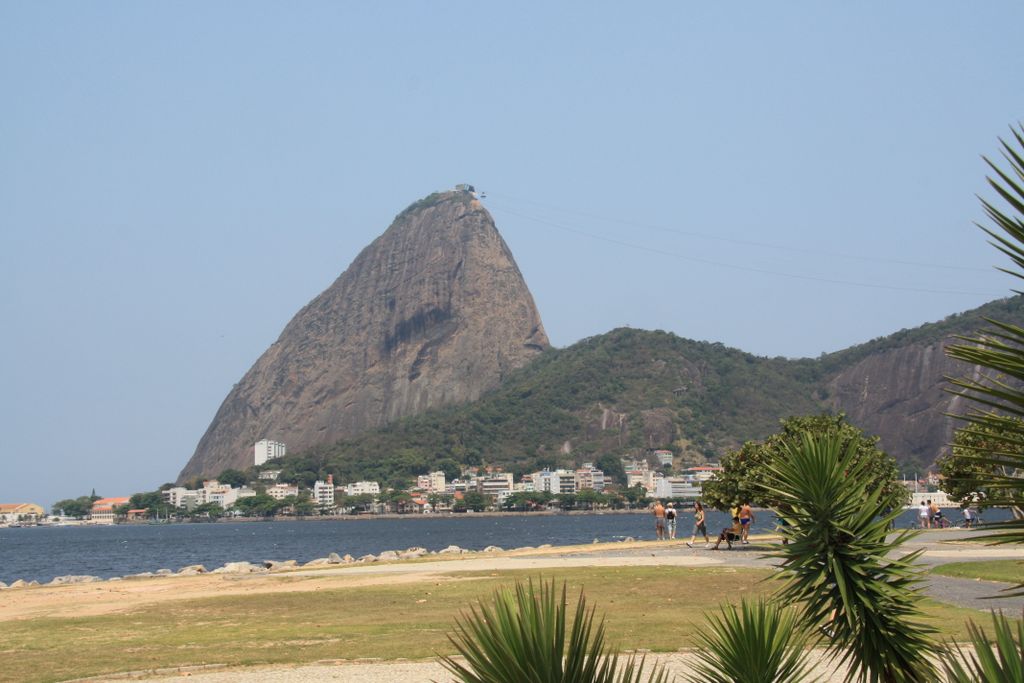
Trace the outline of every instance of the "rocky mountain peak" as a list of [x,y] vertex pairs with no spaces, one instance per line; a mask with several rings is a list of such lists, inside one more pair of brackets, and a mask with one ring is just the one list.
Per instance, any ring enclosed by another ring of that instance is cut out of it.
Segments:
[[264,437],[285,442],[290,452],[337,441],[437,406],[472,401],[499,384],[507,373],[524,365],[550,345],[535,304],[511,253],[486,209],[467,190],[433,194],[407,207],[381,236],[362,251],[340,278],[296,314],[279,337],[229,393],[178,479],[216,474],[228,467],[251,466],[254,442]]

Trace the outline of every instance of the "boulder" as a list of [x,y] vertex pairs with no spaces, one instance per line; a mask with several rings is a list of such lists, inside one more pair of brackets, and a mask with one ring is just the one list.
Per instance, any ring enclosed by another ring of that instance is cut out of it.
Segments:
[[622,542],[625,543],[630,543],[635,542],[635,538],[631,536],[627,536],[629,537],[624,538]]
[[203,565],[191,565],[180,569],[177,574],[177,576],[193,576],[207,573],[207,571]]
[[491,545],[484,548],[483,552],[488,553],[499,552],[503,552],[503,550],[500,546]]
[[264,567],[272,571],[278,571],[293,568],[298,566],[298,562],[295,560],[278,561],[268,560],[263,562]]
[[542,544],[537,547],[537,549],[549,549],[553,546],[550,544]]
[[122,578],[129,579],[136,579],[151,578],[157,575],[152,572],[142,572],[137,574],[127,575]]
[[9,587],[12,589],[28,587],[30,585],[26,580],[18,579],[11,583]]
[[375,562],[379,559],[375,555],[371,554],[367,554],[360,557],[355,561],[363,563],[370,563]]
[[303,567],[311,567],[324,566],[332,564],[336,564],[340,562],[333,562],[328,558],[316,558],[304,564]]
[[404,560],[413,559],[426,555],[429,552],[423,548],[411,548],[399,554],[399,558]]
[[354,562],[355,562],[355,558],[349,554],[347,554],[342,558],[342,562],[346,564],[350,564]]
[[438,551],[438,554],[462,554],[467,551],[456,545],[450,545],[443,550]]
[[122,577],[112,577],[106,580],[109,582],[121,581],[123,580]]
[[0,581],[0,590],[8,588],[8,585],[4,582]]
[[[328,560],[330,564],[338,564],[344,562],[343,558],[337,554],[337,553],[333,552],[328,555]],[[346,555],[347,558],[351,556]]]
[[158,575],[163,576],[171,575],[175,573],[171,570],[166,568],[162,568],[158,569],[155,573]]
[[399,559],[399,555],[397,551],[387,550],[380,553],[377,559],[380,561],[393,561]]
[[89,575],[66,575],[56,577],[50,581],[48,585],[54,586],[95,582],[102,581],[102,579],[98,577]]
[[230,562],[210,572],[216,574],[239,574],[262,573],[268,571],[264,567],[258,566],[248,562]]

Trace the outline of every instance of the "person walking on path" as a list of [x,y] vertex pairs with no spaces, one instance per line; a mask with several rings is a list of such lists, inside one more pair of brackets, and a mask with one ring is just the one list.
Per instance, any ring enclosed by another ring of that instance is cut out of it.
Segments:
[[675,540],[676,536],[677,518],[677,512],[674,507],[674,504],[670,502],[667,506],[665,512],[667,531],[667,536],[669,540]]
[[741,542],[744,544],[750,544],[748,539],[751,526],[755,519],[752,509],[749,502],[744,502],[740,509],[739,516],[741,527]]
[[922,499],[919,510],[919,524],[922,529],[930,528],[930,509]]
[[698,533],[704,537],[705,543],[705,549],[710,548],[710,540],[707,533],[706,526],[706,514],[702,505],[699,501],[694,501],[694,510],[695,520],[690,541],[685,544],[692,549],[693,543]]
[[665,509],[660,501],[655,502],[653,512],[655,519],[657,540],[665,540]]

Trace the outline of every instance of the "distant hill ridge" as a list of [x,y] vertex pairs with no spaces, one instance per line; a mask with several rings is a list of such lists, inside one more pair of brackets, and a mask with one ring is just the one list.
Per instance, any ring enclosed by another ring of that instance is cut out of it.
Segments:
[[906,468],[924,471],[949,443],[955,423],[944,414],[962,412],[957,399],[948,393],[945,377],[969,374],[974,370],[947,358],[942,350],[959,335],[973,335],[986,327],[985,317],[1024,325],[1024,298],[1016,296],[814,359],[764,358],[715,343],[688,340],[667,332],[620,329],[589,338],[563,349],[550,349],[507,377],[500,386],[471,404],[430,411],[305,454],[304,467],[334,472],[339,477],[403,478],[423,471],[448,456],[460,463],[501,465],[516,471],[602,460],[610,467],[619,456],[665,447],[691,462],[712,459],[747,440],[762,438],[775,431],[782,417],[824,411],[844,411],[855,425],[881,437],[881,446]]

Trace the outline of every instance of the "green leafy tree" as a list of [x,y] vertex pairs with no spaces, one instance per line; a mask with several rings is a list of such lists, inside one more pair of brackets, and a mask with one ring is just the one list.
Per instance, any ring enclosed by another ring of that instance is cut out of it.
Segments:
[[242,471],[235,469],[226,469],[221,472],[217,479],[220,484],[227,485],[234,487],[244,487],[248,482],[248,476]]
[[279,501],[264,493],[248,497],[238,499],[232,507],[246,516],[257,517],[269,517],[274,515],[281,506]]
[[51,510],[56,511],[62,511],[65,516],[80,519],[89,515],[91,511],[93,499],[89,496],[82,496],[75,499],[65,499],[57,501],[52,505]]
[[884,507],[889,510],[901,508],[907,504],[909,493],[900,482],[896,461],[877,447],[877,437],[866,437],[863,432],[847,422],[844,413],[787,418],[781,421],[781,431],[771,435],[762,443],[747,442],[737,451],[731,452],[722,458],[723,471],[702,486],[702,495],[706,505],[724,510],[746,501],[758,506],[773,507],[778,506],[778,498],[765,487],[771,466],[786,454],[791,447],[800,444],[804,434],[835,436],[845,445],[850,443],[854,446],[858,462],[863,461],[872,488],[879,490]]
[[[963,505],[971,503],[988,508],[994,500],[1002,504],[1012,501],[1018,515],[1024,500],[1024,471],[1009,468],[1006,464],[993,464],[992,460],[1007,455],[1024,459],[1024,442],[1020,437],[1024,432],[1024,421],[1018,418],[1010,418],[1004,430],[997,432],[993,424],[971,424],[955,431],[951,452],[938,460],[939,470],[944,479],[943,490]],[[991,489],[990,482],[993,478],[1018,482],[1017,489],[1008,488]],[[979,461],[977,456],[986,456],[988,462]]]
[[444,473],[446,481],[451,481],[460,477],[461,473],[461,467],[457,461],[450,457],[439,460],[436,465],[436,470],[442,471]]
[[217,503],[213,502],[209,502],[197,506],[189,512],[189,516],[194,519],[204,518],[215,519],[222,517],[224,513],[223,508]]
[[487,508],[489,502],[487,498],[484,494],[474,491],[469,491],[464,494],[464,498],[463,502],[466,508],[475,512],[481,512]]

